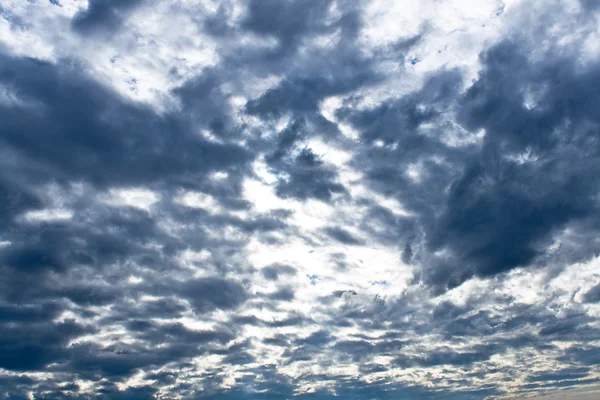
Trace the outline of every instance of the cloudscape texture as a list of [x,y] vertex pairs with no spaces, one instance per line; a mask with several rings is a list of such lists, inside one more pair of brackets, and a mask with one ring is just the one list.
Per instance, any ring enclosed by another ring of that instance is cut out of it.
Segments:
[[600,366],[600,2],[592,0],[2,0],[0,8],[0,399],[597,399]]

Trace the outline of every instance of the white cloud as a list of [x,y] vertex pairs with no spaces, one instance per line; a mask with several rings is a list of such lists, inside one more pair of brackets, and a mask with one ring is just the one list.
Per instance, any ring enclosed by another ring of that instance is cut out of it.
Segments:
[[33,223],[42,222],[53,222],[66,221],[72,219],[73,215],[73,212],[69,210],[59,209],[46,209],[42,210],[28,211],[23,215],[23,219],[27,222]]
[[141,209],[146,211],[150,211],[153,205],[161,199],[157,194],[150,190],[141,188],[130,188],[128,189],[111,189],[102,197],[101,201],[109,205],[117,207],[127,206]]

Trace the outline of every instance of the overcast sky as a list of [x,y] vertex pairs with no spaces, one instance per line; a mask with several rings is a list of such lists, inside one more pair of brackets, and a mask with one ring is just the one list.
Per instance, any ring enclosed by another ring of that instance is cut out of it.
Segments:
[[600,0],[1,0],[0,11],[0,399],[242,399],[597,399],[600,367]]

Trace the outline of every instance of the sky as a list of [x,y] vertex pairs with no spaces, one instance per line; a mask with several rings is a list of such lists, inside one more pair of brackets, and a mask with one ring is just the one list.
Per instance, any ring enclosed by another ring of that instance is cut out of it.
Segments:
[[591,400],[600,397],[600,1],[589,0],[1,0],[0,15],[0,399],[299,399]]

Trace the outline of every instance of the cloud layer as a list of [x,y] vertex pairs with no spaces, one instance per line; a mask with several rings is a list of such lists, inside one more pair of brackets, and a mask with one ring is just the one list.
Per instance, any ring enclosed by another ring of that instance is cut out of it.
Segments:
[[213,399],[368,399],[471,399],[540,398],[546,394],[589,397],[600,379],[600,289],[598,232],[600,228],[600,62],[597,43],[599,10],[594,1],[439,0],[386,2],[333,0],[217,1],[10,0],[0,7],[0,344],[0,398]]

